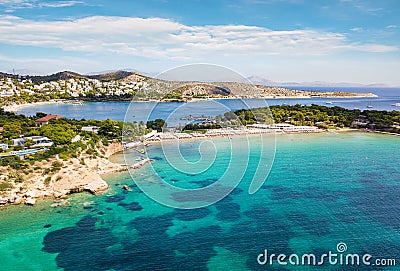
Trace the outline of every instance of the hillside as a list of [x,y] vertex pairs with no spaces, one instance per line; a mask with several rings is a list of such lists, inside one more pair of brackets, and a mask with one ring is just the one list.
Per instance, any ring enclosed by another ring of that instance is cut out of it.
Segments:
[[2,106],[16,104],[46,101],[53,99],[78,99],[86,101],[128,101],[133,99],[140,100],[185,101],[196,99],[248,98],[298,98],[321,97],[376,97],[371,93],[354,93],[341,91],[329,92],[306,91],[274,86],[267,86],[260,84],[254,85],[246,83],[230,82],[207,82],[185,81],[169,81],[148,77],[137,72],[117,71],[94,75],[84,75],[70,71],[65,71],[45,76],[23,76],[0,73],[0,93]]
[[75,78],[85,78],[85,76],[79,74],[74,72],[68,71],[63,71],[54,74],[43,76],[24,76],[25,79],[30,79],[32,82],[37,83],[49,82],[53,81],[62,80],[67,80]]
[[86,75],[87,78],[96,79],[101,81],[105,81],[120,80],[130,76],[134,74],[133,72],[129,72],[120,70],[118,71],[101,74],[93,75]]

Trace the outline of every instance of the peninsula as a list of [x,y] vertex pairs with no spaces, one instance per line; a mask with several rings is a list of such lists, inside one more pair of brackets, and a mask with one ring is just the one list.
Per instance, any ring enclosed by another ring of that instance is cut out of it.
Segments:
[[0,73],[0,106],[11,111],[16,105],[40,102],[47,102],[51,100],[78,101],[125,101],[138,100],[143,101],[154,100],[167,102],[172,101],[189,101],[199,99],[210,99],[265,98],[303,98],[322,97],[326,98],[335,97],[347,98],[360,97],[377,97],[372,93],[355,93],[339,91],[327,92],[296,90],[274,86],[254,85],[249,82],[245,83],[235,82],[205,82],[183,81],[168,81],[149,77],[136,72],[119,71],[110,73],[95,75],[83,75],[73,72],[65,71],[46,76],[24,76]]
[[73,193],[85,191],[95,194],[100,193],[108,189],[107,183],[101,178],[102,174],[126,170],[126,166],[110,162],[107,158],[115,153],[122,151],[123,147],[121,141],[122,123],[108,119],[104,121],[88,120],[70,120],[59,116],[40,113],[33,117],[26,117],[22,115],[18,115],[0,110],[0,205],[25,203],[34,206],[36,199],[48,197],[58,199],[62,199]]

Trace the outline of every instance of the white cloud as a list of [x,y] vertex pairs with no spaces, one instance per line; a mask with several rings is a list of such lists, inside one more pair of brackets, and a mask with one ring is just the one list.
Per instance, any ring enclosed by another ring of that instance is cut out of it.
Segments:
[[354,32],[362,32],[363,30],[364,29],[360,27],[357,27],[349,29]]
[[29,0],[0,0],[0,6],[4,6],[6,8],[4,12],[9,12],[7,13],[13,12],[18,9],[45,8],[57,8],[68,7],[76,5],[80,5],[85,4],[84,2],[80,1],[73,0],[57,1],[49,1]]
[[[375,5],[380,3],[380,1],[368,2],[360,0],[340,0],[341,3],[347,4],[351,6],[361,12],[366,14],[375,16],[376,15],[381,15],[384,11],[385,10],[381,7],[378,7]],[[371,5],[373,2],[374,6]]]
[[256,56],[269,55],[320,55],[331,54],[341,51],[386,52],[398,51],[398,47],[376,44],[350,43],[344,34],[317,30],[293,30],[277,31],[255,26],[233,25],[188,26],[168,19],[158,18],[148,18],[96,16],[66,21],[33,21],[11,16],[0,16],[0,42],[5,44],[24,45],[48,48],[58,48],[68,51],[93,52],[108,52],[152,58],[164,58],[196,61],[205,57],[219,56],[252,55]]
[[78,1],[54,1],[52,2],[47,2],[39,3],[38,6],[41,7],[48,7],[57,8],[64,7],[68,7],[80,4],[84,4],[84,2]]

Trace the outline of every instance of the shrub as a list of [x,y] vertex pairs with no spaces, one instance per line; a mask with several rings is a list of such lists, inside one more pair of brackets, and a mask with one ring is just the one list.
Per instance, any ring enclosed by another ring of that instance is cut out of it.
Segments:
[[49,177],[51,176],[47,177],[44,179],[44,183],[46,186],[49,185],[50,181],[51,181],[51,177]]
[[2,182],[4,183],[0,183],[0,191],[5,191],[10,188],[12,188],[12,184],[8,182]]

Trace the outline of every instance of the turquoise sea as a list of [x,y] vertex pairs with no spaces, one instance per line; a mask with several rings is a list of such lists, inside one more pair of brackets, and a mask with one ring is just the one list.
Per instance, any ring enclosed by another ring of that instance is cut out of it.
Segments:
[[[0,210],[0,270],[399,270],[395,267],[331,265],[327,262],[319,267],[270,264],[262,266],[257,263],[257,256],[267,248],[269,253],[290,255],[311,253],[321,255],[330,251],[337,253],[337,243],[347,244],[347,253],[371,254],[374,259],[395,259],[400,265],[400,151],[400,137],[394,136],[360,133],[349,133],[335,134],[323,133],[316,134],[280,135],[276,137],[276,153],[275,160],[268,178],[259,191],[251,195],[247,192],[258,161],[257,152],[261,144],[253,138],[249,139],[251,149],[246,173],[237,187],[224,199],[207,207],[190,210],[176,209],[164,206],[147,197],[136,185],[127,172],[105,176],[112,188],[102,195],[94,196],[85,193],[72,195],[69,199],[71,206],[51,208],[52,201],[42,201],[36,206],[11,206]],[[228,139],[214,139],[214,145],[218,152],[214,163],[207,171],[197,174],[188,174],[170,167],[160,145],[154,144],[147,149],[149,156],[155,161],[132,173],[136,182],[164,185],[157,176],[167,183],[189,188],[204,187],[218,180],[229,163],[229,154],[224,151]],[[197,161],[200,156],[198,150],[200,141],[181,142],[179,153],[189,161]],[[191,198],[175,196],[173,200],[182,202]],[[126,155],[134,160],[140,154],[133,152]],[[133,191],[123,191],[122,185],[129,185]],[[203,155],[213,148],[203,148]],[[123,160],[121,156],[115,156],[115,160]],[[238,158],[245,154],[238,151]]]

